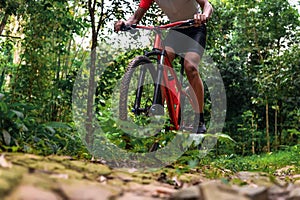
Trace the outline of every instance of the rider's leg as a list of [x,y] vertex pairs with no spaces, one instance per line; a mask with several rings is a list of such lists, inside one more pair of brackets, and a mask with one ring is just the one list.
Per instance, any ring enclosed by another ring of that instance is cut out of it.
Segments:
[[[200,62],[200,58],[201,59],[199,54],[194,52],[187,52],[184,59],[184,65],[186,74],[189,82],[195,94],[196,98],[194,101],[197,105],[194,106],[195,112],[195,119],[198,120],[194,122],[195,129],[196,133],[204,133],[207,131],[206,130],[203,111],[204,111],[204,86],[198,71],[198,66]],[[170,62],[172,62],[176,56],[173,49],[170,47],[166,47],[167,52]]]
[[204,121],[204,113],[203,115],[204,107],[204,86],[198,71],[198,66],[200,62],[200,55],[194,52],[189,52],[187,53],[186,53],[184,62],[185,70],[188,80],[191,86],[194,91],[196,98],[197,105],[195,107],[195,119],[196,119],[200,120],[194,125],[198,126],[196,128],[196,132],[199,133],[205,133],[206,129]]
[[165,48],[170,62],[172,62],[175,58],[176,54],[175,56],[174,49],[173,48],[166,46]]

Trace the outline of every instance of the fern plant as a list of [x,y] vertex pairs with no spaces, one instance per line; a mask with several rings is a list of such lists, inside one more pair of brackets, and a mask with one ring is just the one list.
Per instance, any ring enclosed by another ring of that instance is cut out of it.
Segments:
[[1,139],[0,141],[2,145],[7,146],[17,143],[16,138],[17,134],[21,134],[27,131],[28,131],[28,129],[24,123],[24,115],[22,111],[17,109],[18,105],[16,104],[11,104],[7,103],[7,99],[6,99],[4,94],[0,93],[0,129]]

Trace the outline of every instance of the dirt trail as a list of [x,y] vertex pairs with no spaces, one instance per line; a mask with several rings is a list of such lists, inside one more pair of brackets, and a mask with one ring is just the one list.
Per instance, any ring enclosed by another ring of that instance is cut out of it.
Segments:
[[50,200],[64,199],[71,200],[104,200],[108,199],[125,200],[131,200],[140,199],[144,200],[157,199],[196,199],[205,200],[226,199],[259,200],[300,199],[300,175],[293,175],[293,180],[286,180],[286,174],[291,168],[282,169],[282,173],[271,177],[267,174],[254,172],[240,172],[234,174],[227,170],[220,170],[219,173],[223,173],[223,178],[216,180],[210,180],[200,171],[192,171],[189,173],[178,175],[175,170],[171,168],[167,168],[150,172],[141,172],[134,169],[111,169],[107,166],[99,163],[74,160],[68,157],[52,156],[45,157],[27,154],[18,154],[6,153],[0,155],[0,199],[9,200],[31,200],[35,199]]

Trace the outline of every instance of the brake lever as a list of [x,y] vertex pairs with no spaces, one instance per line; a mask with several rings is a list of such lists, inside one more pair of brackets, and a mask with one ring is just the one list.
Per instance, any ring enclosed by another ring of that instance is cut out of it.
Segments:
[[132,34],[136,33],[137,32],[136,25],[135,24],[131,25],[125,25],[124,22],[121,26],[120,30],[123,31],[128,31]]
[[120,28],[121,31],[128,31],[132,29],[133,28],[129,25],[126,25],[123,23]]

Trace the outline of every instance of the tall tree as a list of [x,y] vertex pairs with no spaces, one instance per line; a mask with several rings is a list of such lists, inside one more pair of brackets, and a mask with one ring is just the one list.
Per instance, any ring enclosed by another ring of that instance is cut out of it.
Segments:
[[[283,63],[283,54],[297,44],[297,40],[294,35],[299,34],[299,15],[296,9],[292,8],[289,3],[285,0],[276,1],[272,0],[266,1],[248,1],[242,0],[240,1],[213,1],[215,11],[212,19],[209,23],[209,31],[208,51],[217,63],[220,68],[224,81],[228,98],[227,129],[237,141],[242,141],[246,139],[243,133],[236,130],[236,124],[241,124],[243,120],[241,116],[245,111],[249,110],[258,114],[257,122],[259,130],[265,130],[265,137],[260,139],[266,146],[265,150],[270,151],[271,145],[271,135],[267,136],[273,129],[275,132],[275,122],[268,117],[274,115],[270,107],[277,108],[273,112],[278,112],[282,106],[282,102],[276,107],[277,103],[281,101],[284,92],[283,83],[293,85],[293,81],[283,78],[284,68],[293,64]],[[281,60],[280,65],[277,60]]]
[[66,46],[69,40],[73,37],[73,33],[78,33],[82,26],[81,22],[73,17],[73,16],[67,1],[42,1],[29,0],[20,5],[19,14],[22,26],[22,33],[25,37],[22,41],[22,56],[17,70],[13,77],[12,87],[15,95],[14,101],[23,101],[34,104],[37,108],[37,110],[43,121],[50,121],[56,118],[51,114],[55,112],[53,104],[57,102],[57,97],[60,96],[56,82],[57,75],[59,74],[62,56],[66,54],[67,50]]
[[93,143],[94,139],[94,132],[95,128],[93,124],[94,122],[94,107],[96,87],[96,78],[95,80],[96,72],[97,50],[99,43],[99,35],[105,26],[108,22],[113,23],[113,20],[124,17],[125,10],[124,9],[124,4],[126,9],[130,8],[129,2],[123,0],[119,0],[111,2],[109,2],[102,0],[88,0],[83,2],[83,7],[87,9],[89,18],[88,20],[90,24],[91,30],[91,37],[90,58],[89,69],[88,92],[87,97],[86,118],[85,125],[86,133],[85,140],[88,145],[92,148]]
[[19,7],[20,2],[15,0],[1,0],[0,3],[0,10],[1,12],[0,16],[3,18],[1,18],[0,29],[0,35],[2,35],[4,29],[7,23],[10,16],[16,14]]

